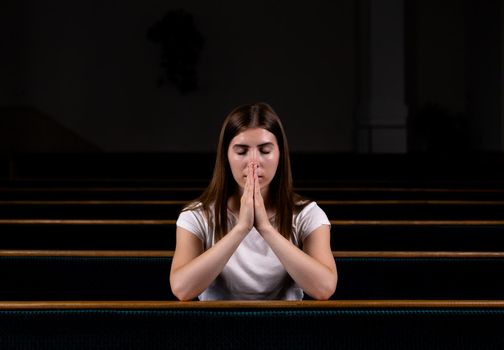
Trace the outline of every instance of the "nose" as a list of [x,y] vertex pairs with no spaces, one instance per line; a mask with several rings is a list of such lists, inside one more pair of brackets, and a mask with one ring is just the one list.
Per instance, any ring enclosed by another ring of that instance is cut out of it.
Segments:
[[248,164],[252,163],[258,165],[260,164],[260,159],[258,150],[254,149],[252,149],[249,154]]
[[257,163],[258,159],[258,151],[255,149],[253,149],[251,153],[252,157],[252,161],[256,163]]

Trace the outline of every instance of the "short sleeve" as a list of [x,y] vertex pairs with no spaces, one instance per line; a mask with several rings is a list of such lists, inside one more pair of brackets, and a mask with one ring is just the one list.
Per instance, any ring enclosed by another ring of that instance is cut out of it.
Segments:
[[180,213],[178,218],[176,222],[177,227],[180,227],[192,233],[204,242],[206,241],[207,224],[202,211],[198,210],[187,210]]
[[322,225],[327,225],[331,226],[330,222],[326,214],[315,202],[312,202],[300,211],[295,220],[295,231],[300,242],[304,241],[307,236]]

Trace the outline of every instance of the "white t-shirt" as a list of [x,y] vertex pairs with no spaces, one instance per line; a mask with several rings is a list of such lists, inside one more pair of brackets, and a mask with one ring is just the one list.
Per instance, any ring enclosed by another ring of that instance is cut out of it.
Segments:
[[[303,291],[292,279],[287,273],[280,261],[266,242],[254,227],[240,244],[219,275],[199,296],[199,300],[242,300],[255,299],[266,300],[270,299],[299,300],[303,299]],[[293,243],[298,246],[309,234],[322,225],[330,225],[327,215],[315,202],[311,202],[302,209],[298,214],[293,216]],[[203,242],[205,251],[214,245],[214,231],[211,231],[207,220],[202,209],[197,209],[181,212],[176,225],[194,234]],[[228,210],[228,229],[231,230],[236,224],[237,218],[232,212]]]

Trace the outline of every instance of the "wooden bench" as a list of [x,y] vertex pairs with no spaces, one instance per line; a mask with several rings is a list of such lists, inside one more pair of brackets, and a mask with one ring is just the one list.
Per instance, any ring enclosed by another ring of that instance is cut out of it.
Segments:
[[[157,300],[176,300],[170,291],[169,279],[172,251],[101,251],[81,250],[77,251],[45,250],[28,251],[24,250],[2,250],[0,254],[0,271],[4,271],[2,276],[3,286],[0,292],[0,300]],[[497,277],[504,273],[504,252],[378,252],[334,251],[339,277],[338,287],[333,299],[458,299],[500,299],[504,294],[504,281]]]
[[504,320],[504,301],[449,300],[445,301],[426,300],[351,300],[353,301],[253,302],[234,301],[218,302],[117,301],[77,302],[0,302],[0,342],[3,348],[28,349],[85,349],[96,348],[119,349],[237,349],[408,349],[497,349],[504,343],[502,324]]
[[[197,186],[187,186],[183,181],[167,180],[82,180],[78,181],[77,180],[0,180],[0,200],[8,199],[25,200],[84,200],[88,199],[103,200],[185,200],[189,201],[200,195],[208,183],[208,179],[203,181]],[[444,186],[434,187],[398,186],[394,184],[382,184],[378,186],[370,184],[353,185],[335,182],[335,183],[314,184],[310,186],[296,186],[295,191],[315,200],[469,200],[503,200],[504,194],[504,186],[490,187],[481,185],[466,185],[462,184],[451,187]]]
[[[331,220],[331,242],[333,250],[345,250],[349,251],[371,250],[470,251],[504,251],[504,220]],[[175,246],[176,219],[161,220],[115,219],[26,219],[0,219],[0,229],[4,235],[0,245],[0,249],[64,249],[68,250],[89,249],[120,249],[173,250]]]
[[[504,211],[504,200],[319,200],[317,202],[331,219],[336,220],[399,220],[497,220],[501,218]],[[104,200],[89,199],[85,200],[34,200],[0,199],[0,219],[16,218],[79,219],[83,218],[106,219],[128,218],[135,219],[176,219],[181,209],[190,201],[165,199],[159,200],[134,200],[126,199]]]

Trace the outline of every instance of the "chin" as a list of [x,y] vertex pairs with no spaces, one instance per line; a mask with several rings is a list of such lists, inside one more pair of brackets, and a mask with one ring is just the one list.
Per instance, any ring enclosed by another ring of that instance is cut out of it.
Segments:
[[261,189],[265,189],[269,188],[270,184],[270,182],[260,182],[260,184],[259,184]]

